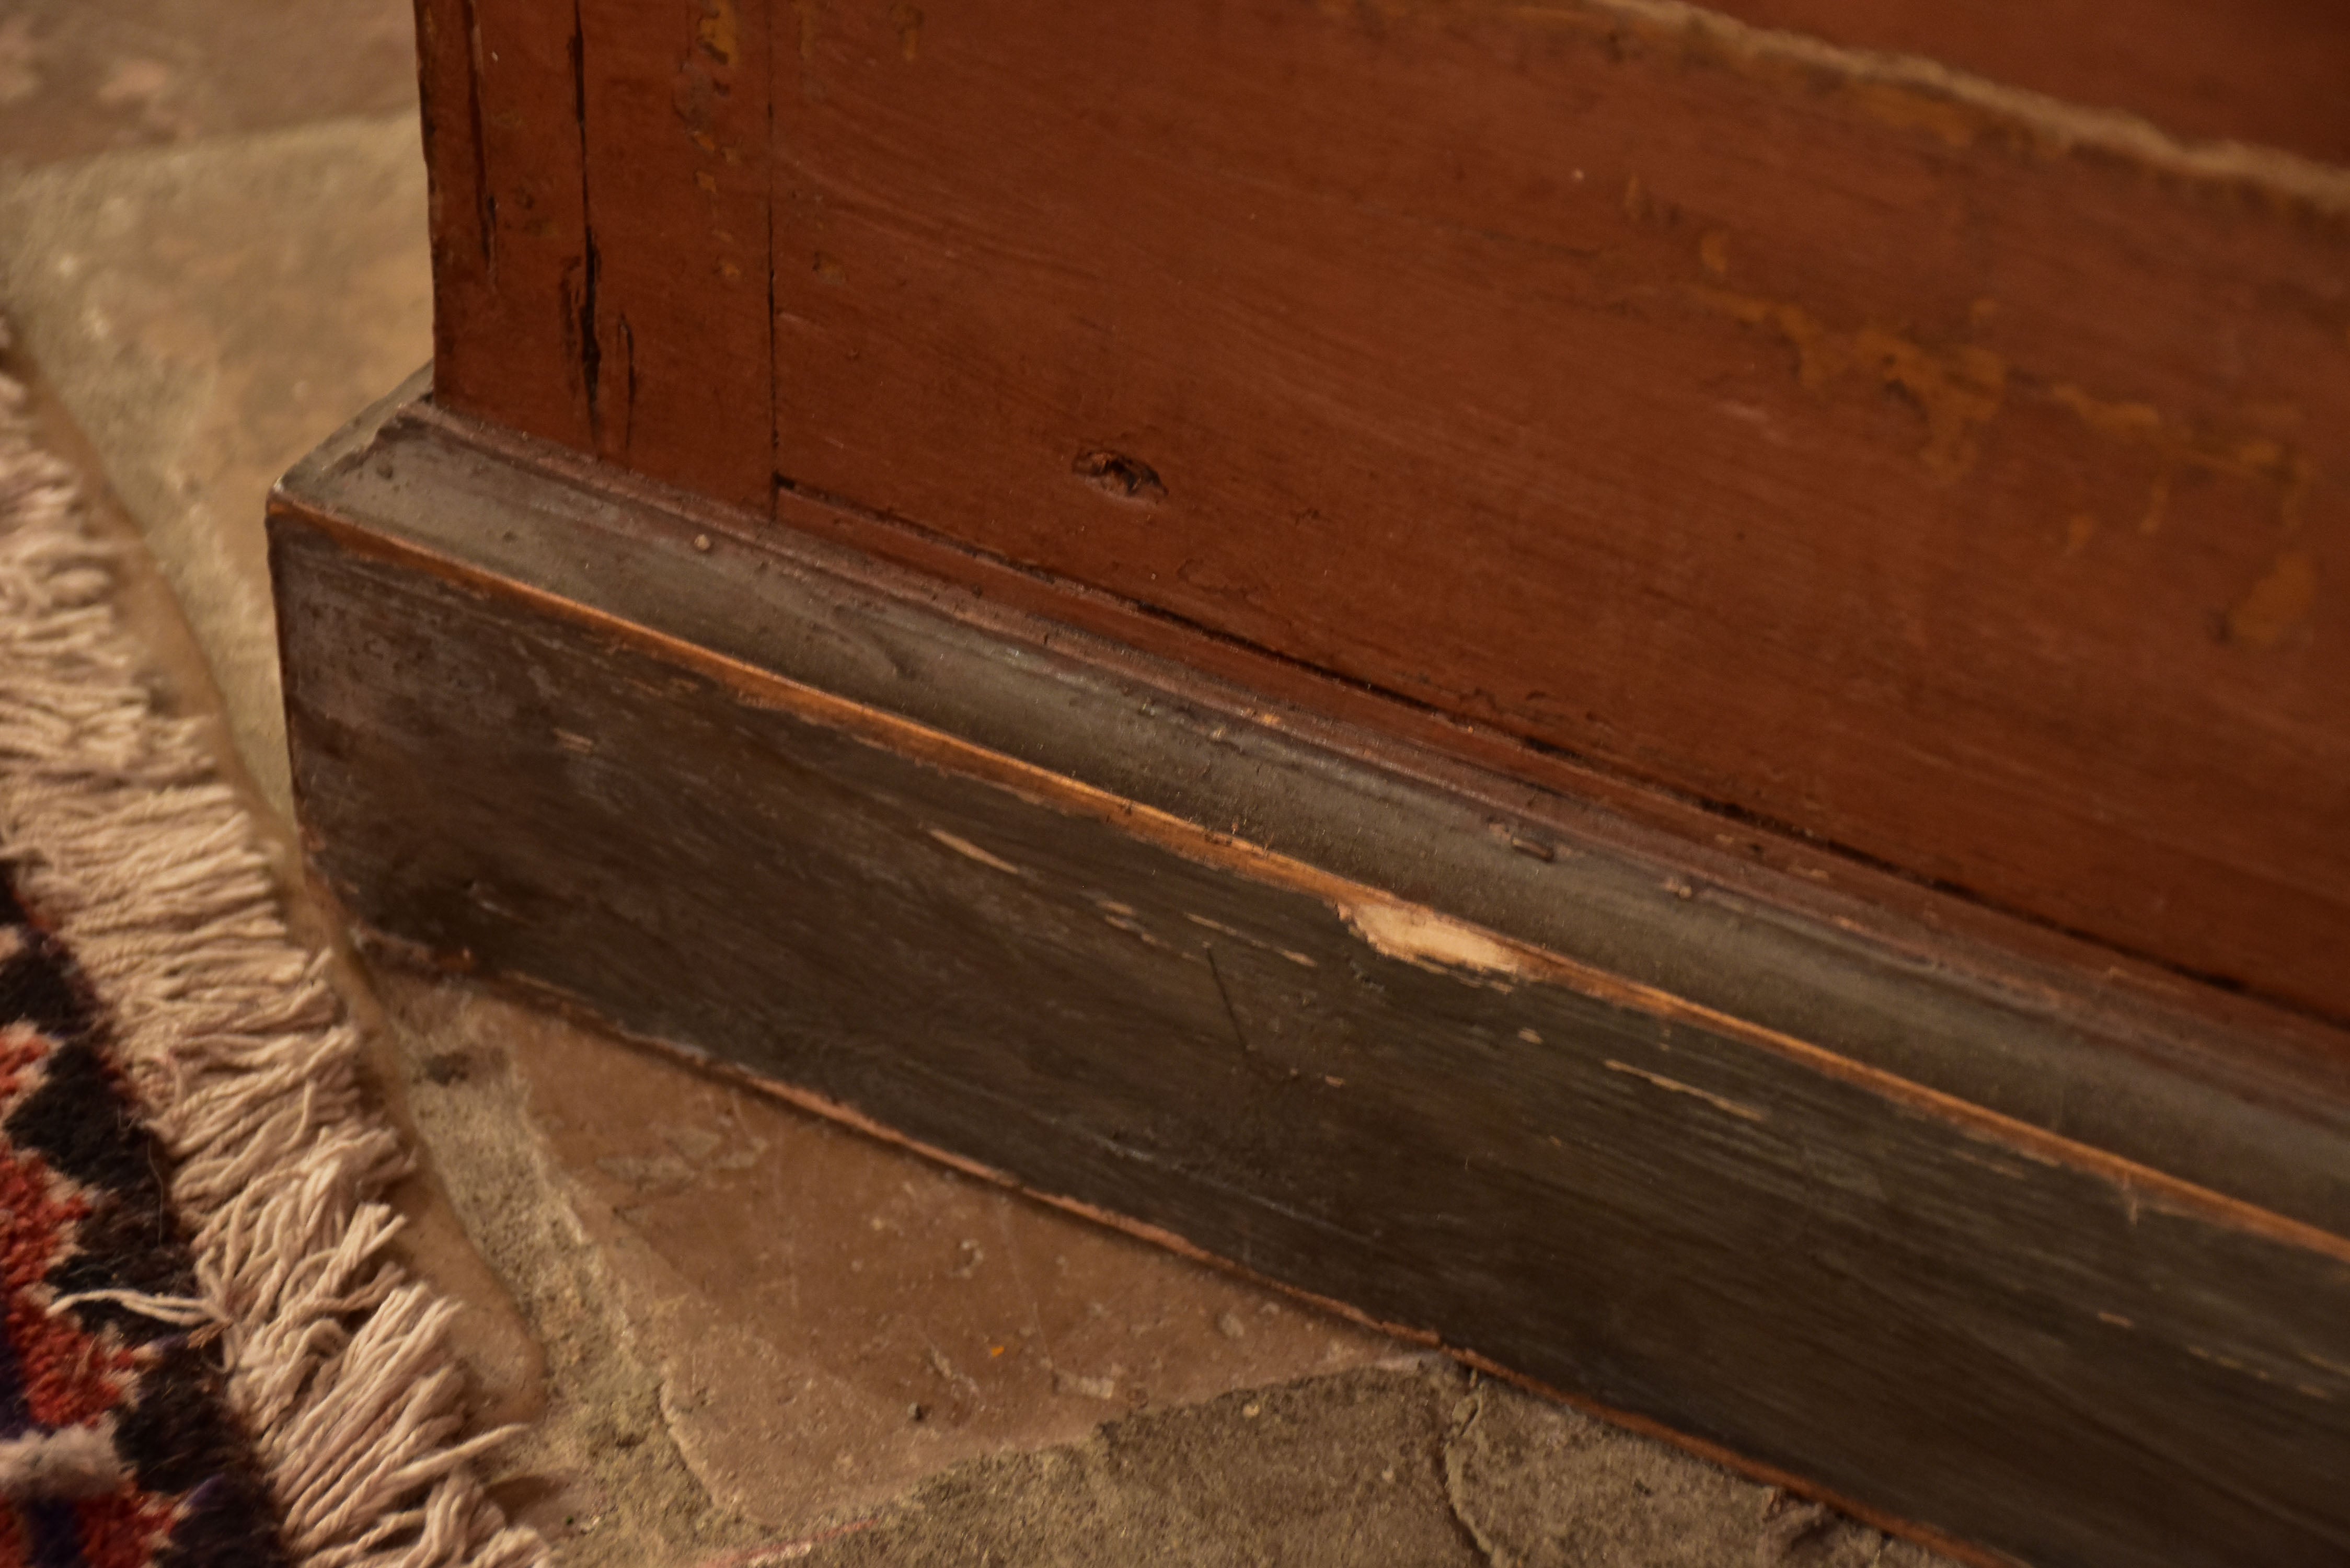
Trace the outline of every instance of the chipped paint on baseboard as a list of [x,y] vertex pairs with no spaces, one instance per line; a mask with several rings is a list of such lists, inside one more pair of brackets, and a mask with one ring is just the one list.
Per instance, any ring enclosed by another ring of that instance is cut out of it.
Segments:
[[1316,967],[1316,961],[1307,954],[1278,946],[1207,917],[1192,913],[1185,916],[1191,923],[1266,951],[1273,952],[1293,962],[1307,968]]
[[1382,954],[1426,969],[1519,979],[1528,977],[1526,967],[1516,948],[1492,934],[1421,906],[1395,901],[1362,901],[1346,906],[1340,910],[1351,931]]
[[1607,1059],[1604,1064],[1607,1069],[1634,1076],[1667,1091],[1697,1098],[1742,1120],[1758,1123],[1769,1120],[1767,1111],[1614,1059]]
[[1000,871],[1017,876],[1027,875],[1022,867],[989,852],[966,839],[941,828],[932,827],[928,830],[931,836],[947,847],[969,858]]

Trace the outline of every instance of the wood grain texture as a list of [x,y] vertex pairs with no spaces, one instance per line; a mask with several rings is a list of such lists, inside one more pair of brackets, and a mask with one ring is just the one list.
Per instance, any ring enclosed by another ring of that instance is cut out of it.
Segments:
[[[529,977],[643,1034],[700,1047],[1041,1190],[1159,1227],[1191,1244],[1907,1519],[2042,1564],[2334,1563],[2350,1545],[2339,1467],[2350,1417],[2350,1239],[2249,1204],[2207,1179],[2126,1157],[1804,1040],[1801,998],[1687,998],[1652,976],[1783,964],[1785,927],[1681,884],[1634,902],[1626,857],[1528,808],[1489,832],[1490,806],[1318,745],[1282,711],[1226,714],[1205,687],[1165,688],[1078,637],[998,635],[992,612],[915,584],[899,591],[508,455],[422,419],[358,432],[291,480],[271,522],[298,786],[315,861],[364,921],[483,972]],[[1845,992],[1906,984],[1898,1015],[1981,1069],[1986,1037],[2033,1035],[2029,985],[1998,995],[1964,980],[1972,960],[1901,964],[1824,921],[1802,976],[1823,1027],[1853,1027]],[[2338,1093],[2230,1097],[2206,1083],[2157,1141],[2192,1165],[2298,1115],[2307,1170],[2348,1169]],[[2083,992],[2038,1001],[2140,1082],[2165,1072]],[[1633,949],[1596,965],[1576,946],[1573,888],[1625,912]]]
[[[1253,669],[1263,691],[1303,701],[1326,676],[1520,745],[1525,777],[1561,756],[2230,986],[2350,1018],[2350,613],[2337,587],[2350,546],[2350,182],[2335,171],[2168,142],[2141,123],[2025,101],[1994,85],[1651,4],[1239,4],[1107,8],[1069,0],[958,0],[951,4],[425,0],[445,400],[678,484],[836,537],[993,590],[1009,578],[1128,607],[1137,639]],[[1992,36],[1985,9],[1959,7],[1941,34],[1883,13],[1883,34],[1817,25],[1866,44]]]
[[771,491],[772,400],[764,389],[771,362],[769,161],[771,39],[769,8],[752,0],[694,0],[647,5],[640,0],[578,0],[589,192],[588,235],[598,264],[598,394],[590,406],[598,456],[737,504],[764,509]]
[[451,398],[489,410],[513,428],[587,452],[597,450],[588,389],[597,378],[595,268],[587,236],[581,70],[574,14],[567,4],[515,5],[509,0],[418,0],[419,41],[435,284],[435,364]]

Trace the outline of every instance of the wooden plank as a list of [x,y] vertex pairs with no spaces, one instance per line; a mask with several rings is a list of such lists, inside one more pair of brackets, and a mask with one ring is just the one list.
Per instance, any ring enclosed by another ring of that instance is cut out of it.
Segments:
[[435,361],[442,394],[452,405],[475,407],[517,430],[586,451],[595,451],[589,392],[598,343],[597,261],[588,243],[581,102],[585,85],[575,15],[568,5],[502,0],[417,0],[435,285]]
[[735,504],[764,510],[771,491],[768,6],[729,0],[421,0],[419,10],[435,247],[436,362],[447,402]]
[[[2350,1429],[2350,1203],[2321,1197],[2318,1224],[2244,1201],[2279,1179],[2256,1155],[2289,1127],[2299,1173],[2350,1171],[2338,1083],[2146,1097],[2186,1172],[2130,1157],[1920,1080],[1985,1068],[2002,1036],[2074,1084],[2084,1041],[2124,1085],[2182,1075],[2197,1029],[2116,1016],[2047,975],[1972,983],[1973,955],[1919,965],[1833,924],[1774,921],[1764,900],[1705,897],[1530,800],[1494,833],[1487,800],[1319,742],[1309,717],[1259,706],[1060,632],[962,601],[530,463],[427,417],[358,431],[290,480],[271,521],[298,792],[316,862],[362,920],[479,971],[530,979],[646,1035],[696,1046],[1044,1193],[1099,1209],[1912,1523],[2042,1563],[2333,1563],[2350,1544],[2338,1460]],[[1902,1074],[1820,1043],[1887,985],[1929,1073]],[[1811,997],[1690,995],[1654,975],[1792,973]],[[1632,930],[1631,950],[1593,963],[1585,893]]]
[[[2350,619],[2324,564],[2350,550],[2350,294],[2341,184],[2028,119],[1850,57],[1590,5],[1309,7],[1276,0],[1127,13],[1062,3],[933,7],[909,59],[881,9],[810,2],[804,89],[779,108],[779,468],[788,487],[857,505],[873,521],[841,536],[881,551],[908,528],[1859,853],[2121,948],[2343,1016],[2350,996]],[[1104,452],[1154,479],[1136,493],[1088,472]]]
[[722,0],[644,5],[641,0],[580,0],[591,239],[598,263],[598,337],[602,392],[592,406],[596,453],[654,477],[745,507],[766,508],[771,486],[769,167],[769,11],[763,4]]
[[2076,943],[2065,944],[1943,895],[1907,915],[1889,909],[1885,883],[1822,883],[1811,863],[1783,872],[1751,836],[1711,843],[1671,819],[1652,827],[1586,800],[1581,779],[1535,791],[1392,736],[1388,723],[1339,723],[1048,619],[707,507],[434,409],[421,376],[318,453],[287,483],[420,547],[717,654],[909,719],[1184,820],[1222,823],[1274,852],[1371,883],[1567,957],[1822,1045],[1903,1078],[2332,1230],[2350,1231],[2350,1172],[2334,1155],[2350,1128],[2350,1059],[2339,1033]]
[[[2333,585],[2350,545],[2350,176],[2251,151],[2180,144],[2138,120],[2032,99],[1992,82],[1651,3],[1303,5],[1296,0],[1118,10],[1058,0],[888,6],[828,0],[423,0],[444,399],[455,406],[738,504],[752,505],[962,580],[1129,605],[1162,646],[1187,630],[1253,657],[1264,690],[1305,701],[1325,675],[1520,742],[1524,777],[1564,756],[2226,985],[2350,1019],[2350,618]],[[2283,53],[2326,81],[2339,23],[2230,9],[2228,49],[2106,9],[1993,26],[1984,6],[1857,11],[1839,0],[1746,0],[1742,14],[1876,47],[1934,48],[2046,90],[2087,93],[2125,68],[2150,114]],[[2222,95],[2302,116],[2286,87]],[[2117,28],[2137,41],[2131,66],[2097,42]]]

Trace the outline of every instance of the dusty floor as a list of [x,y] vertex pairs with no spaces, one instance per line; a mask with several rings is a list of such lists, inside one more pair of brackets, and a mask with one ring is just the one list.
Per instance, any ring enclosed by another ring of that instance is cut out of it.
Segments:
[[[385,1089],[429,1168],[409,1195],[416,1263],[472,1304],[463,1338],[484,1419],[535,1422],[502,1460],[502,1497],[560,1543],[566,1563],[686,1568],[764,1563],[1691,1564],[1929,1563],[1926,1555],[1681,1455],[1487,1382],[1312,1310],[932,1166],[676,1064],[480,992],[352,965],[352,1004],[373,1026]],[[147,553],[130,560],[132,613],[155,647],[160,683],[185,709],[219,715],[296,876],[260,514],[274,474],[430,355],[429,296],[405,0],[0,0],[0,302],[19,330],[12,368],[37,379],[53,439],[104,486],[100,505]]]

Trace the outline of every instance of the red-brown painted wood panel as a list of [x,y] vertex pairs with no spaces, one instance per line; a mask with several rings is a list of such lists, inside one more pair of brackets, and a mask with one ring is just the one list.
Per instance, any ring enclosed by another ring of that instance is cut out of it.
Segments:
[[1589,20],[1481,6],[1314,7],[1272,0],[1130,10],[1035,2],[932,6],[911,36],[880,7],[804,5],[799,91],[778,95],[778,466],[785,480],[1320,668],[1784,825],[2134,950],[2339,1012],[2350,992],[2350,633],[2330,580],[2350,551],[2350,270],[2338,189],[2293,197],[2095,147],[2066,151],[1948,98]]
[[764,509],[770,496],[769,10],[760,0],[425,0],[420,8],[434,189],[438,394],[444,401],[722,500]]
[[763,506],[770,483],[847,504],[864,545],[895,533],[974,581],[1000,564],[1262,653],[1269,678],[1310,669],[1961,889],[1994,906],[2337,1017],[2350,1016],[2350,175],[2176,145],[2112,119],[2001,107],[1891,66],[1663,7],[1238,0],[1111,7],[1064,0],[424,0],[443,401],[725,500]]
[[589,220],[598,264],[596,452],[608,460],[736,504],[764,508],[770,496],[769,298],[769,11],[754,0],[580,0],[586,84]]
[[435,278],[435,383],[443,400],[565,445],[594,451],[584,364],[591,275],[585,241],[584,163],[576,19],[570,5],[506,0],[419,0],[419,27]]

